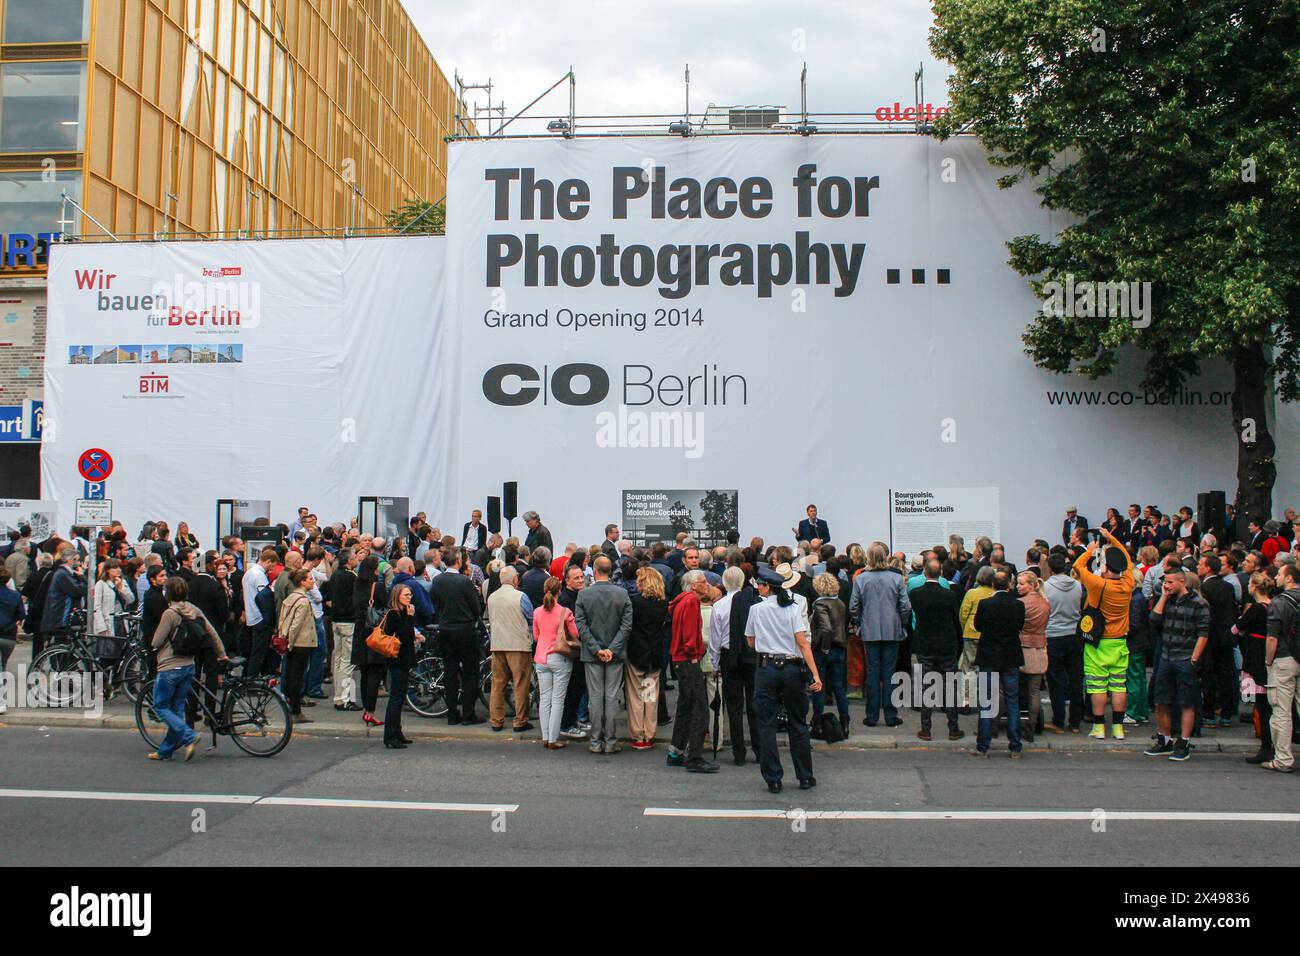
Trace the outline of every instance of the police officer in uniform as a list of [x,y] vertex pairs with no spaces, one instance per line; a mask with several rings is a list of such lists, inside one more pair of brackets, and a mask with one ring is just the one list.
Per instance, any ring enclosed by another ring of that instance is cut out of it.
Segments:
[[800,789],[810,789],[817,785],[813,772],[809,731],[807,723],[808,693],[821,691],[821,685],[802,613],[786,585],[787,580],[768,566],[758,568],[755,584],[761,600],[750,608],[744,636],[758,656],[755,684],[755,709],[757,713],[761,773],[771,793],[781,793],[783,770],[777,746],[777,705],[783,702],[788,719],[789,747]]

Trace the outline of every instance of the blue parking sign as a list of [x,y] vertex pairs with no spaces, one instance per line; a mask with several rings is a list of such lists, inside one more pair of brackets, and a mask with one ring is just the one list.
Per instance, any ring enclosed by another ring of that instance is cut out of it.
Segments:
[[104,500],[106,497],[106,481],[96,482],[86,481],[84,484],[84,493],[83,497],[88,500]]

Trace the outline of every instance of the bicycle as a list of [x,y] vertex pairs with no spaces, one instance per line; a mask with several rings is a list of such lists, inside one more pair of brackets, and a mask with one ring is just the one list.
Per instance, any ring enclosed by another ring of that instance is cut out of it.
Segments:
[[[287,702],[261,678],[231,674],[232,669],[243,666],[245,658],[231,657],[222,670],[222,686],[216,695],[198,681],[192,682],[190,696],[195,698],[205,724],[212,733],[212,748],[216,748],[218,735],[230,736],[237,746],[247,754],[259,757],[273,757],[286,747],[292,735],[293,721]],[[135,706],[135,721],[141,736],[155,751],[160,746],[169,729],[153,708],[153,680],[145,686]]]
[[437,634],[437,625],[432,625],[423,629],[426,636],[425,650],[410,672],[406,697],[406,704],[421,717],[437,718],[445,716],[449,709],[446,698],[445,669],[444,660],[434,647]]
[[[445,662],[434,646],[438,627],[434,625],[424,630],[429,639],[424,646],[428,649],[411,670],[405,703],[420,716],[434,718],[444,717],[449,709],[446,697]],[[485,638],[483,646],[484,659],[480,662],[479,701],[486,710],[489,706],[491,687],[491,656],[489,639]],[[531,672],[530,719],[539,715],[538,684],[535,669]],[[506,716],[513,716],[515,712],[513,681],[506,686]]]
[[121,612],[113,615],[114,622],[122,622],[126,633],[118,638],[124,641],[122,653],[114,659],[100,657],[96,652],[99,637],[87,635],[71,628],[57,632],[56,642],[46,647],[31,663],[31,671],[45,680],[47,703],[53,707],[65,707],[77,700],[79,688],[87,686],[97,673],[104,676],[105,702],[111,700],[120,689],[133,704],[138,700],[142,686],[152,677],[151,657],[141,638],[139,619],[129,612]]

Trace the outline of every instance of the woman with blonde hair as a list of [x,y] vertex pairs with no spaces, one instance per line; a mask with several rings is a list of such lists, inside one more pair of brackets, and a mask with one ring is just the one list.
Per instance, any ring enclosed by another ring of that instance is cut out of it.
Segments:
[[838,712],[841,736],[849,736],[849,713],[846,684],[847,608],[840,598],[839,580],[832,574],[824,572],[814,577],[813,586],[817,596],[810,610],[811,624],[811,642],[818,671],[823,677],[824,688],[813,696],[814,716],[814,739],[826,739],[825,720],[825,700],[828,692],[833,693]]
[[1041,709],[1041,691],[1048,664],[1046,628],[1051,611],[1051,604],[1044,595],[1040,578],[1033,571],[1021,571],[1017,579],[1019,599],[1025,607],[1025,619],[1020,635],[1020,640],[1024,661],[1020,668],[1021,680],[1020,700],[1026,702],[1028,712],[1027,720],[1020,722],[1022,740],[1033,742]]
[[634,750],[651,750],[658,723],[660,680],[664,649],[663,634],[668,615],[668,607],[662,575],[652,567],[646,566],[636,572],[637,593],[630,595],[632,610],[632,624],[626,647],[625,691],[630,734]]
[[414,666],[417,647],[424,642],[424,637],[416,632],[414,625],[415,610],[411,585],[399,582],[389,594],[388,608],[381,625],[384,635],[398,637],[398,656],[387,660],[387,672],[386,681],[389,694],[384,723],[384,746],[390,749],[404,749],[412,742],[403,734],[402,713],[406,700],[410,669]]

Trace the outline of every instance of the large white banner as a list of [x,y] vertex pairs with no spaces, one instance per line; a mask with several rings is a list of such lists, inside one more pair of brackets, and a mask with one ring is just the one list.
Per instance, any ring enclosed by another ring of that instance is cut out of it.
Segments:
[[310,506],[322,523],[352,518],[361,494],[411,494],[434,511],[443,508],[446,456],[425,451],[449,447],[439,381],[444,241],[438,238],[197,243],[57,245],[51,255],[46,370],[46,434],[42,452],[43,495],[59,502],[60,528],[66,534],[74,501],[88,490],[77,465],[83,452],[102,448],[113,460],[111,476],[92,494],[114,500],[114,514],[134,534],[145,520],[188,521],[204,547],[213,545],[217,498],[270,499],[273,521],[293,522],[298,505]]
[[[519,480],[519,510],[538,510],[557,544],[600,542],[606,523],[620,521],[626,492],[719,488],[736,495],[740,534],[787,542],[809,503],[817,504],[838,546],[889,538],[889,489],[995,489],[1000,513],[989,515],[1015,561],[1035,536],[1054,541],[1067,503],[1098,522],[1107,504],[1194,505],[1197,491],[1236,489],[1227,370],[1212,362],[1172,400],[1142,392],[1140,354],[1125,355],[1116,374],[1096,383],[1034,369],[1019,336],[1040,305],[1006,262],[1008,237],[1059,230],[1030,189],[1000,190],[977,142],[904,136],[505,139],[452,146],[446,238],[59,245],[51,253],[42,498],[57,501],[65,533],[77,497],[106,496],[133,534],[145,519],[185,520],[210,545],[217,498],[270,499],[274,521],[290,522],[304,504],[325,522],[353,517],[360,496],[402,497],[444,529],[455,528],[509,480]],[[103,487],[88,489],[77,463],[92,448],[111,455],[114,470]],[[1295,456],[1279,456],[1278,505],[1296,502]],[[1279,448],[1295,447],[1300,425],[1292,405],[1277,414]]]
[[733,488],[739,490],[741,535],[786,542],[809,502],[816,503],[839,544],[888,538],[889,488],[990,487],[1000,490],[1000,531],[1015,561],[1035,536],[1055,540],[1064,505],[1194,504],[1197,491],[1236,488],[1227,373],[1215,362],[1167,404],[1140,389],[1140,355],[1098,384],[1035,369],[1019,337],[1040,304],[1007,264],[1006,239],[1024,233],[1054,234],[1059,228],[1029,188],[1001,191],[978,143],[907,136],[702,137],[504,140],[452,145],[448,208],[450,312],[461,340],[457,369],[461,444],[475,451],[462,458],[455,498],[463,509],[506,479],[519,479],[520,507],[538,510],[558,540],[600,541],[605,522],[617,520],[626,488]]

